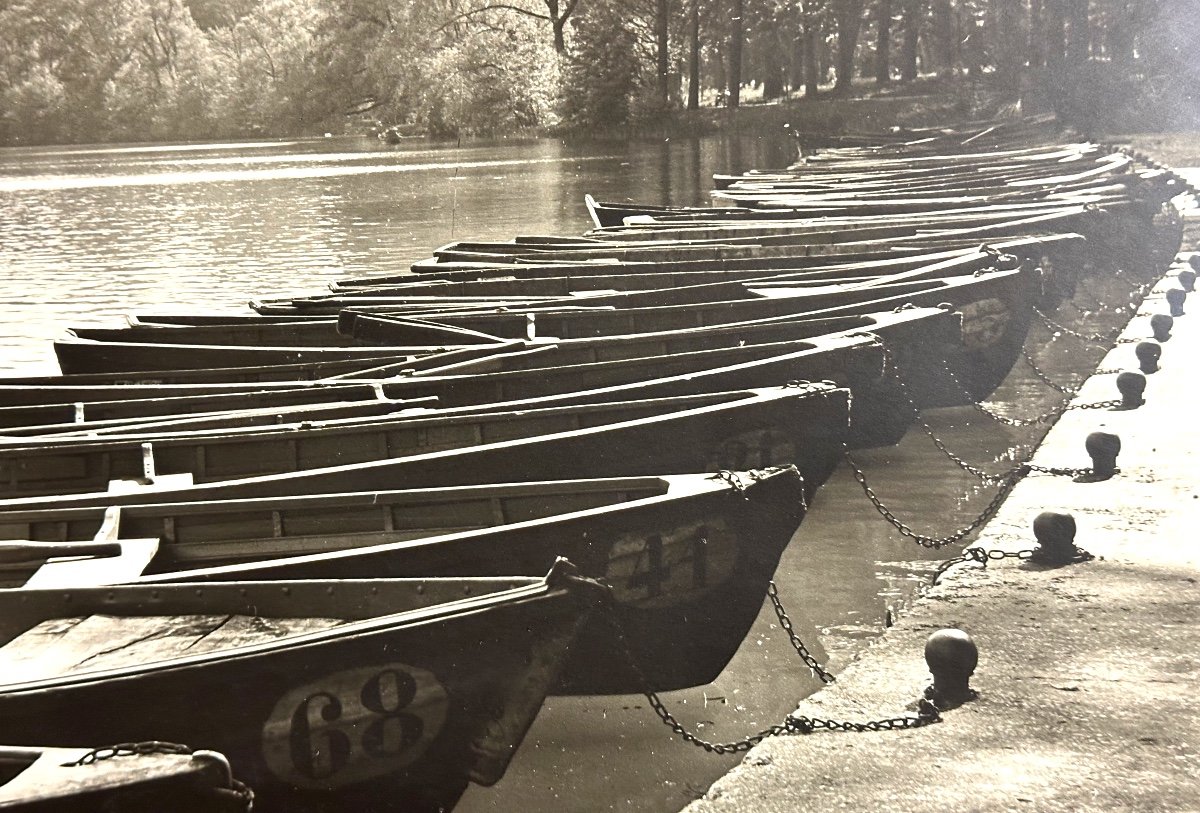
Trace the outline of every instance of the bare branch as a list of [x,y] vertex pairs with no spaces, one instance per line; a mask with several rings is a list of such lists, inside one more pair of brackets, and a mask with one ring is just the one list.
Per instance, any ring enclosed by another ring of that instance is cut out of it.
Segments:
[[490,4],[458,14],[448,20],[433,30],[438,34],[457,22],[469,19],[479,14],[490,11],[499,10],[509,11],[540,20],[551,21],[550,16],[531,11],[514,5],[500,3],[498,4]]

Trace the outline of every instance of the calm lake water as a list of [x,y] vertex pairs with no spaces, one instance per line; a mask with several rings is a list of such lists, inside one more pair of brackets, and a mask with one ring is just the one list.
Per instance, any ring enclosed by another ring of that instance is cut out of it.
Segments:
[[[540,233],[577,234],[589,227],[582,196],[686,204],[705,202],[712,172],[787,165],[794,155],[782,136],[571,146],[547,139],[439,145],[418,141],[389,149],[367,139],[176,146],[0,150],[0,369],[25,373],[55,370],[51,341],[71,325],[112,324],[136,310],[240,310],[253,297],[317,291],[339,276],[394,273],[452,239]],[[459,811],[677,810],[699,795],[739,757],[714,757],[673,738],[640,697],[551,698],[503,780],[494,788],[470,788]],[[799,634],[817,656],[838,670],[882,632],[889,608],[902,612],[945,554],[925,551],[900,537],[874,512],[844,467],[826,484],[783,560],[776,581]],[[732,740],[777,722],[819,684],[796,658],[768,608],[730,666],[712,685],[664,695],[679,719],[708,739]],[[913,527],[940,535],[968,523],[993,494],[947,461],[918,430],[896,447],[858,454],[877,492]],[[1005,429],[968,409],[931,411],[928,418],[949,446],[974,463],[998,470],[1033,448],[1035,431]],[[1054,404],[1056,396],[1019,367],[992,400],[997,408],[1021,415],[1041,413]],[[1061,380],[1101,354],[1064,337],[1056,340],[1043,330],[1038,351],[1041,363]],[[1114,292],[1083,291],[1074,313],[1096,330],[1114,322],[1112,314],[1081,313]],[[897,709],[863,709],[863,717],[891,716]]]

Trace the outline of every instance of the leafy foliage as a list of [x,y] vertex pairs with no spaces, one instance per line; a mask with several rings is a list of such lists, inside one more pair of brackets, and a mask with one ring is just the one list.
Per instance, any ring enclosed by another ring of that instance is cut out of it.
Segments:
[[685,84],[709,104],[724,99],[732,79],[749,99],[863,89],[863,82],[913,81],[920,75],[959,76],[1008,91],[1010,102],[1039,95],[1086,126],[1120,121],[1183,126],[1200,124],[1200,59],[1194,43],[1200,30],[1200,0],[738,0],[597,0],[0,0],[0,143],[186,139],[356,131],[400,125],[440,135],[486,134],[565,123],[584,130],[658,118],[684,105]]

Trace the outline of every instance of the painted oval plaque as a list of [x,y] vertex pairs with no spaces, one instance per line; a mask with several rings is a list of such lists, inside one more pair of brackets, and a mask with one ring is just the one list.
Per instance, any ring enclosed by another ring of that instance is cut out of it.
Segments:
[[389,774],[418,760],[445,727],[448,702],[446,690],[430,671],[399,663],[390,663],[333,672],[290,690],[278,699],[262,731],[262,752],[267,766],[277,778],[295,787],[309,789],[338,787]]

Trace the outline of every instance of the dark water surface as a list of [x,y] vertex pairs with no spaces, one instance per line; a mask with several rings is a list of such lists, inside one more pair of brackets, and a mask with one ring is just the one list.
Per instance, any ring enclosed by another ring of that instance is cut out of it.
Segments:
[[[582,196],[689,204],[705,202],[712,172],[786,165],[793,157],[782,137],[569,146],[548,139],[385,148],[365,139],[214,145],[2,150],[0,163],[0,370],[28,373],[55,369],[50,341],[71,325],[110,324],[131,311],[239,310],[253,297],[316,292],[338,276],[393,273],[452,239],[543,233],[577,234],[589,226]],[[673,738],[641,697],[550,698],[502,782],[492,788],[471,787],[459,811],[677,810],[696,797],[739,757],[715,757]],[[875,513],[844,466],[822,490],[777,573],[780,591],[801,639],[836,672],[882,632],[888,610],[902,611],[944,557],[903,539]],[[768,607],[729,668],[711,685],[664,696],[679,720],[707,739],[731,740],[776,723],[819,684],[796,658]],[[897,447],[858,454],[879,495],[916,529],[942,535],[968,523],[994,493],[949,462],[916,430]],[[1040,433],[1001,427],[968,408],[930,412],[927,418],[948,446],[975,464],[998,471],[1029,452]],[[1062,381],[1103,354],[1035,325],[1039,362]],[[997,391],[992,404],[1015,415],[1036,414],[1054,405],[1057,397],[1022,367]],[[1114,291],[1081,292],[1074,314],[1095,330],[1119,317],[1082,312]],[[893,715],[897,709],[863,709],[864,718]]]

